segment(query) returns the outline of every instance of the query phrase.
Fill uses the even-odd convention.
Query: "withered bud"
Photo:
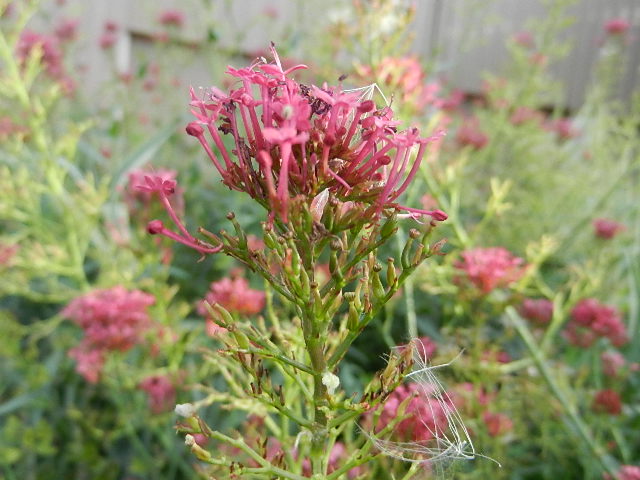
[[[381,271],[382,270],[382,266],[378,263],[376,262],[373,267],[373,271],[376,272],[376,273]]]
[[[315,281],[311,281],[309,285],[311,289],[317,289],[319,286],[317,282]]]
[[[231,221],[231,220],[235,219],[235,215],[234,212],[229,212],[226,214],[226,218]]]
[[[331,250],[335,251],[339,251],[342,250],[342,242],[338,239],[336,238],[331,240],[330,245]]]
[[[413,239],[415,239],[419,238],[420,234],[420,232],[416,229],[412,228],[409,232],[409,236]]]

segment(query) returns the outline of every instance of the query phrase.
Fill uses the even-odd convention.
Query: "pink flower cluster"
[[[604,239],[610,239],[614,237],[625,229],[625,226],[622,224],[613,220],[602,218],[598,218],[593,221],[594,233],[597,237]]]
[[[606,413],[610,415],[620,415],[622,411],[622,401],[619,394],[615,390],[605,389],[597,392],[593,400],[592,409],[597,412]]]
[[[421,111],[430,105],[441,109],[446,101],[439,96],[441,85],[437,81],[427,82],[426,75],[418,58],[414,56],[405,56],[403,57],[385,57],[373,68],[369,66],[362,66],[357,69],[358,77],[363,80],[377,83],[385,90],[399,96],[401,101],[417,111]]]
[[[536,299],[526,298],[519,307],[519,312],[522,317],[540,326],[543,326],[549,324],[553,316],[553,303],[547,299]]]
[[[62,311],[62,315],[72,320],[84,330],[84,337],[79,345],[70,351],[69,355],[77,361],[77,371],[88,381],[95,384],[98,380],[105,360],[104,354],[109,351],[127,351],[137,344],[142,340],[142,334],[149,328],[151,321],[147,312],[147,307],[154,304],[155,300],[153,296],[138,290],[129,291],[120,285],[109,289],[94,291],[75,299]]]
[[[627,332],[619,313],[615,307],[608,306],[601,303],[595,299],[590,298],[581,300],[571,311],[571,318],[564,332],[567,339],[573,345],[585,348],[589,347],[599,338],[606,337],[616,346],[622,346],[628,341]]]
[[[374,101],[362,98],[361,92],[346,91],[339,87],[304,85],[289,78],[290,74],[307,66],[299,64],[284,70],[274,47],[270,48],[276,64],[256,63],[246,68],[238,69],[229,67],[227,73],[238,80],[240,86],[226,93],[212,86],[201,98],[191,90],[191,105],[197,121],[187,125],[187,133],[197,138],[222,178],[222,182],[231,189],[245,192],[270,211],[270,221],[277,216],[286,223],[293,203],[309,202],[327,188],[339,201],[363,209],[361,218],[375,222],[384,210],[404,210],[416,215],[431,215],[434,220],[446,220],[444,212],[415,209],[399,205],[397,201],[418,171],[428,143],[440,137],[422,138],[416,128],[399,132],[390,107],[377,108]],[[231,136],[234,148],[229,150],[225,145],[222,135]]]
[[[166,26],[170,26],[180,28],[184,26],[185,20],[185,16],[183,12],[178,10],[168,9],[161,12],[158,16],[158,22],[162,25]]]
[[[137,386],[147,393],[150,409],[155,415],[166,411],[172,411],[176,403],[176,390],[173,382],[166,376],[158,375],[154,375],[146,378]]]
[[[626,19],[620,18],[614,18],[605,22],[604,28],[607,33],[611,35],[621,35],[625,34],[631,25]]]
[[[519,280],[526,273],[526,267],[523,259],[512,255],[509,251],[501,247],[492,247],[490,248],[477,248],[465,251],[461,255],[462,259],[455,264],[456,268],[464,272],[467,280],[477,288],[484,294],[487,294],[496,288],[505,287]]]
[[[490,138],[480,128],[478,119],[474,117],[466,118],[463,123],[459,128],[457,132],[456,139],[459,145],[463,146],[468,146],[476,150],[480,150],[488,144]]]
[[[394,390],[384,403],[377,427],[378,431],[385,427],[399,415],[399,406],[409,398],[403,413],[409,416],[395,426],[394,432],[398,438],[407,441],[425,442],[434,439],[434,432],[447,430],[447,412],[439,402],[429,396],[425,396],[424,387],[416,383],[409,383],[400,386]],[[450,399],[444,394],[444,401],[451,403]]]
[[[63,63],[64,58],[62,49],[60,44],[60,40],[57,36],[38,33],[30,30],[24,30],[21,34],[16,47],[16,56],[22,64],[26,62],[29,57],[36,48],[41,49],[41,63],[47,74],[61,85],[66,93],[71,93],[75,86],[73,80],[68,76]]]
[[[245,278],[239,277],[233,278],[223,278],[222,280],[211,283],[209,292],[206,295],[204,300],[200,302],[197,313],[208,318],[209,314],[204,302],[211,304],[219,304],[231,313],[236,313],[242,315],[253,315],[258,313],[264,308],[265,302],[265,293],[261,291],[250,289],[248,282]]]

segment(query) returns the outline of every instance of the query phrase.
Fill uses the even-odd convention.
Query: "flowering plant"
[[[341,435],[352,434],[359,416],[384,402],[412,367],[412,348],[393,355],[386,370],[358,398],[346,398],[340,389],[339,366],[352,343],[403,284],[407,277],[428,257],[439,253],[442,242],[430,244],[426,241],[437,223],[448,218],[444,212],[403,206],[397,201],[419,170],[427,145],[441,135],[423,138],[415,127],[401,132],[389,106],[377,107],[367,91],[303,85],[290,78],[304,64],[284,69],[273,45],[270,49],[276,63],[257,62],[242,70],[229,67],[228,72],[240,85],[227,93],[213,87],[200,97],[191,90],[191,105],[196,119],[185,130],[199,141],[227,188],[244,192],[268,211],[263,226],[263,250],[251,249],[248,237],[232,212],[227,215],[235,234],[222,231],[218,234],[199,228],[206,241],[190,233],[171,204],[176,182],[148,175],[138,189],[157,194],[177,230],[168,229],[161,220],[150,221],[147,231],[174,239],[204,255],[224,252],[267,280],[267,320],[261,317],[257,323],[241,320],[239,314],[258,313],[264,301],[241,285],[216,284],[199,307],[219,329],[210,329],[224,344],[223,350],[209,353],[228,383],[229,393],[214,391],[197,406],[217,401],[259,416],[264,429],[256,441],[257,445],[213,429],[191,409],[179,409],[188,419],[177,428],[188,434],[187,441],[198,458],[236,473],[297,478],[304,472],[334,479],[380,454],[368,452],[378,437],[385,437],[403,418],[402,413],[384,421],[387,427],[374,431],[357,450],[344,455],[343,465],[338,466],[333,452]],[[421,228],[412,229],[399,258],[388,257],[385,274],[377,254],[398,230],[398,220],[407,217],[418,221]],[[198,433],[241,452],[232,458],[213,456],[193,440]],[[278,300],[292,318],[284,323],[274,313],[273,304]],[[278,447],[275,457],[260,451],[271,437]],[[318,276],[317,265],[328,260],[330,277]],[[226,147],[224,136],[230,137],[233,149]]]

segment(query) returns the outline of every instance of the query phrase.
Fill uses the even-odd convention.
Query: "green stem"
[[[575,405],[569,400],[560,386],[554,378],[543,354],[528,328],[518,315],[513,307],[507,307],[506,313],[520,336],[529,350],[538,369],[551,391],[564,408],[572,424],[587,447],[596,458],[601,465],[603,469],[615,478],[617,474],[617,468],[612,458],[607,454],[605,449],[598,444],[595,440],[595,436],[580,416]]]

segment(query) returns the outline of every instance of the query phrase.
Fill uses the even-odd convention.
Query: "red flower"
[[[487,411],[483,413],[483,420],[487,428],[488,433],[492,437],[496,437],[505,434],[513,429],[513,422],[507,415],[500,413],[492,413]]]
[[[533,299],[527,298],[522,303],[519,309],[519,312],[522,317],[539,325],[543,326],[548,324],[551,320],[553,316],[553,303],[547,299]]]
[[[606,389],[597,392],[593,400],[592,409],[595,411],[605,413],[612,415],[619,415],[622,411],[622,402],[620,396],[616,391],[610,389]]]
[[[568,323],[565,335],[571,344],[582,347],[588,347],[592,345],[598,337],[606,337],[616,346],[620,346],[624,344],[628,341],[626,328],[622,322],[619,312],[613,307],[602,304],[595,299],[590,298],[579,301],[571,312],[571,321]]]

